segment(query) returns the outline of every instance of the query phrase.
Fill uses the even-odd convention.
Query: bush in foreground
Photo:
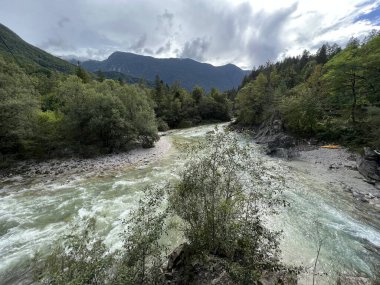
[[[111,253],[107,251],[103,241],[95,236],[91,239],[87,229],[75,236],[69,236],[63,244],[57,247],[40,268],[38,279],[47,284],[189,284],[197,278],[192,261],[198,260],[204,270],[208,271],[207,262],[225,269],[230,279],[237,284],[246,284],[258,280],[263,274],[287,270],[279,261],[278,233],[266,229],[262,220],[263,214],[273,214],[277,206],[286,204],[281,198],[281,181],[269,176],[260,162],[253,158],[250,149],[241,145],[230,135],[216,131],[215,135],[210,136],[204,141],[190,150],[190,158],[183,171],[179,181],[164,188],[153,188],[147,192],[136,210],[132,212],[131,217],[126,223],[127,229],[123,235],[124,245],[119,251]],[[173,278],[173,263],[164,268],[165,247],[161,241],[166,234],[169,216],[179,216],[182,220],[179,230],[183,231],[184,237],[188,242],[186,264],[182,264],[181,272],[176,275],[177,283],[168,280]],[[273,190],[268,190],[269,182]],[[95,229],[92,223],[89,229]]]

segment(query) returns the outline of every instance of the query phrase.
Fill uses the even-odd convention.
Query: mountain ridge
[[[75,69],[75,66],[62,59],[51,54],[43,50],[28,43],[24,40],[18,35],[10,29],[4,25],[0,23],[0,54],[7,57],[14,57],[20,66],[34,72],[40,72],[45,73],[53,70],[62,72],[67,73],[74,73]]]
[[[157,75],[165,82],[171,84],[178,81],[184,87],[189,90],[198,85],[202,87],[208,91],[214,87],[222,91],[237,88],[241,83],[245,75],[250,73],[230,63],[222,66],[215,66],[208,63],[202,63],[189,58],[157,58],[150,56],[142,55],[126,52],[116,51],[103,61],[91,60],[82,62],[82,67],[91,72],[95,72],[99,70],[104,71],[117,71],[133,77],[144,79],[148,81],[153,81]]]

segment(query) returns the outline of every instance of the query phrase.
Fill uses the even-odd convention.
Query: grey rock
[[[358,170],[364,177],[370,180],[380,181],[380,155],[373,151],[368,148],[364,148],[364,155],[360,157],[358,157],[357,162],[356,160]]]
[[[334,164],[330,164],[329,169],[339,169],[340,167]]]
[[[372,284],[370,280],[370,279],[362,277],[344,276],[339,276],[336,284],[339,285],[370,285]]]
[[[364,155],[363,155],[366,160],[371,160],[376,161],[380,159],[380,154],[377,152],[367,147],[364,147]]]
[[[287,158],[291,158],[296,156],[299,154],[293,149],[296,145],[296,139],[290,135],[286,134],[280,114],[277,111],[272,117],[261,125],[258,130],[254,138],[257,143],[262,144],[267,144],[267,154],[278,157]]]
[[[258,285],[271,285],[275,284],[292,285],[296,285],[297,283],[297,276],[286,271],[280,271],[276,272],[264,272],[260,278],[258,282]]]
[[[343,190],[346,192],[352,193],[353,192],[353,188],[349,186],[345,185],[343,185]]]
[[[224,270],[223,270],[219,277],[216,278],[211,281],[211,284],[214,285],[222,285],[233,284],[231,280],[231,278],[228,273]]]
[[[186,250],[188,248],[188,244],[184,243],[180,245],[175,249],[173,251],[168,257],[168,261],[167,270],[171,270],[176,267],[177,267],[182,264],[183,264],[183,260],[185,256]]]
[[[360,197],[360,201],[365,203],[369,203],[369,199],[365,197]]]
[[[376,184],[376,182],[372,180],[364,179],[363,180],[363,181],[369,184],[374,185]]]

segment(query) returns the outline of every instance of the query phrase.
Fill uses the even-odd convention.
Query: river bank
[[[266,146],[266,154],[294,162],[293,164],[298,166],[313,175],[332,184],[338,184],[345,192],[349,193],[358,201],[369,204],[380,210],[380,182],[378,174],[380,168],[379,163],[379,155],[368,148],[364,148],[364,155],[362,156],[343,147],[335,145],[322,147],[328,143],[312,138],[306,139],[293,136],[285,129],[280,113],[275,113],[273,116],[261,125],[248,131],[253,131],[252,136],[254,142]],[[232,125],[234,129],[240,130],[238,125]]]
[[[25,171],[2,177],[0,186],[0,280],[13,280],[24,263],[28,261],[36,250],[49,250],[49,246],[69,232],[71,224],[83,225],[80,220],[84,217],[96,217],[99,224],[99,232],[105,239],[109,248],[117,248],[120,244],[120,234],[123,230],[122,220],[127,218],[130,212],[137,204],[145,188],[150,185],[165,183],[171,179],[177,179],[178,170],[183,166],[184,158],[183,151],[180,147],[183,142],[192,144],[214,130],[214,125],[172,131],[163,136],[155,148],[136,150],[129,153],[112,155],[88,160],[83,166],[85,170],[78,166],[70,169],[71,163],[57,160],[56,164],[67,163],[64,172],[53,177],[46,174],[32,174]],[[345,150],[326,150],[311,146],[300,150],[300,156],[293,159],[284,159],[266,156],[264,147],[253,143],[250,137],[237,135],[239,141],[251,143],[256,156],[265,163],[270,175],[274,177],[282,177],[286,183],[285,196],[290,205],[279,214],[269,221],[274,230],[283,230],[284,234],[281,241],[284,263],[291,265],[308,267],[313,266],[316,253],[315,243],[312,234],[316,232],[313,221],[318,221],[321,225],[320,232],[325,238],[318,264],[318,272],[325,272],[329,274],[327,280],[318,279],[318,284],[335,284],[337,273],[351,273],[364,272],[365,276],[371,276],[375,269],[371,267],[380,260],[380,224],[379,209],[371,202],[364,202],[354,198],[350,192],[346,192],[341,181],[352,188],[361,190],[363,185],[372,186],[363,180],[354,168],[354,158]],[[181,237],[174,234],[169,239],[174,245],[182,242]],[[310,284],[310,273],[305,280],[300,280],[299,284]],[[50,171],[49,167],[55,167],[52,163],[44,166]],[[17,284],[17,282],[4,282],[0,284]]]
[[[0,183],[21,183],[24,178],[28,179],[32,178],[42,180],[47,183],[56,180],[62,180],[63,176],[69,181],[79,177],[84,178],[107,175],[111,172],[118,172],[124,170],[126,167],[144,165],[158,160],[167,154],[172,146],[170,139],[163,133],[153,148],[140,148],[134,149],[128,152],[105,155],[92,158],[81,158],[77,157],[66,159],[54,159],[43,161],[29,160],[16,162],[11,168],[0,170]]]
[[[344,191],[352,195],[355,200],[359,202],[367,203],[380,210],[380,183],[369,180],[362,175],[358,170],[357,165],[357,159],[358,155],[343,148],[332,149],[317,147],[299,151],[297,157],[289,160],[289,164],[302,169],[309,174],[324,180],[334,186],[338,186]]]

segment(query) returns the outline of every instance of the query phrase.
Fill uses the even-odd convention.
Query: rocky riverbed
[[[162,158],[166,154],[172,146],[171,141],[163,133],[160,139],[153,148],[148,149],[140,148],[135,149],[128,152],[105,155],[86,159],[77,157],[65,159],[54,159],[43,161],[28,160],[16,162],[11,168],[0,171],[0,183],[9,184],[18,184],[23,183],[24,179],[29,179],[41,180],[41,182],[47,183],[65,178],[69,181],[97,176],[101,176],[108,175],[113,172],[117,173],[122,171],[127,167],[132,166],[146,165],[157,160]]]
[[[46,250],[67,232],[73,223],[80,225],[83,217],[96,217],[102,229],[101,233],[111,248],[117,248],[120,244],[120,234],[123,230],[122,220],[127,218],[130,210],[137,205],[138,200],[147,185],[159,184],[177,178],[176,174],[184,162],[182,142],[192,143],[213,130],[215,126],[202,126],[194,128],[174,131],[162,137],[154,148],[135,150],[128,153],[108,155],[87,160],[77,159],[55,160],[40,162],[23,162],[16,165],[9,172],[3,172],[0,178],[0,284],[18,284],[7,281],[14,280],[28,263],[35,250]],[[254,144],[251,138],[244,135],[235,134],[242,143],[252,143],[256,157],[264,162],[272,177],[282,177],[287,184],[283,195],[290,205],[278,215],[270,219],[270,224],[274,230],[283,230],[281,242],[282,256],[285,264],[308,267],[313,267],[316,249],[313,235],[316,225],[312,222],[318,220],[320,233],[325,238],[318,264],[318,271],[324,276],[318,276],[318,284],[335,284],[338,272],[358,276],[357,272],[363,272],[364,276],[373,276],[375,270],[373,265],[378,264],[380,253],[380,211],[377,205],[378,197],[372,198],[365,191],[375,196],[378,186],[362,176],[356,169],[356,156],[343,149],[320,149],[316,144],[297,146],[298,157],[284,159],[266,156],[264,151],[265,147]],[[183,241],[179,235],[173,234],[169,240],[174,246]],[[311,276],[308,272],[304,279],[299,280],[299,284],[310,284]],[[362,193],[367,202],[353,196],[354,192]]]
[[[295,167],[302,168],[307,172],[314,176],[323,179],[332,185],[339,185],[341,189],[350,194],[359,202],[367,203],[380,210],[380,182],[369,179],[365,177],[358,171],[357,162],[359,156],[343,148],[333,149],[314,147],[308,149],[299,151],[298,156],[290,161],[289,164]]]

